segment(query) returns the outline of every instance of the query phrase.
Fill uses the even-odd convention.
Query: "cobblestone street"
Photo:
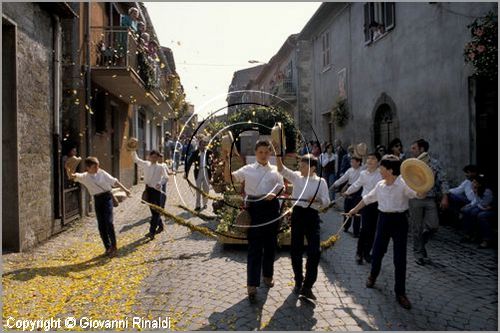
[[[280,250],[275,265],[275,285],[272,289],[258,288],[258,304],[251,305],[246,298],[246,252],[244,247],[228,247],[168,221],[164,232],[150,242],[142,236],[147,232],[149,211],[140,201],[141,185],[134,187],[134,197],[126,200],[115,212],[115,228],[120,246],[118,257],[113,259],[91,259],[103,252],[94,217],[86,218],[32,251],[25,253],[4,255],[3,289],[4,317],[13,316],[86,315],[107,316],[120,315],[171,316],[174,328],[180,330],[378,330],[497,330],[497,251],[492,249],[480,250],[473,245],[459,243],[460,235],[452,228],[442,227],[431,241],[428,250],[433,263],[425,266],[417,266],[413,260],[410,240],[408,248],[407,292],[414,307],[410,310],[404,310],[396,303],[393,288],[392,245],[384,260],[381,274],[374,289],[366,289],[364,284],[369,271],[369,264],[357,265],[354,261],[356,239],[344,232],[336,245],[322,254],[318,278],[313,290],[318,298],[315,305],[298,299],[292,292],[293,276],[288,250],[284,248]],[[181,203],[177,189],[188,206],[194,207],[194,192],[187,185],[181,174],[169,180],[167,209],[187,219],[191,215],[174,206]],[[322,240],[339,228],[341,217],[334,209],[322,216]],[[103,294],[92,301],[76,296],[91,293],[90,289],[105,290],[112,281],[115,295],[108,304]],[[197,218],[190,218],[197,224],[208,224]],[[97,274],[99,270],[106,270],[109,275]],[[34,297],[38,310],[30,312],[35,306]]]

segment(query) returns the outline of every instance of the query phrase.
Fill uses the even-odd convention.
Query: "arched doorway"
[[[399,121],[396,113],[394,104],[390,98],[383,93],[379,100],[376,104],[373,121],[374,121],[373,138],[374,148],[378,145],[383,145],[387,147],[390,141],[395,138],[399,136]]]

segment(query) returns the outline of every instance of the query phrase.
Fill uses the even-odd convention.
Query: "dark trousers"
[[[162,196],[161,192],[152,187],[146,186],[146,189],[148,193],[148,202],[154,204],[158,206],[162,206]],[[151,214],[152,216],[150,222],[150,228],[149,233],[154,234],[158,228],[163,228],[163,222],[162,222],[160,214],[156,211],[151,208],[150,207]]]
[[[408,222],[406,213],[386,213],[380,212],[377,224],[377,229],[373,248],[372,259],[371,276],[376,279],[380,272],[382,260],[387,250],[390,239],[392,238],[393,242],[393,254],[395,270],[395,291],[396,295],[405,295],[406,265],[407,246]]]
[[[303,288],[312,288],[317,278],[319,261],[321,253],[320,246],[320,219],[318,213],[315,209],[295,206],[292,213],[291,220],[291,258],[295,279],[295,283],[299,286],[303,284]],[[304,250],[304,236],[307,240],[307,255],[305,279],[303,278],[302,269],[302,258]]]
[[[164,193],[166,193],[166,184],[162,185],[162,191],[163,193],[161,193],[161,197],[160,204],[161,207],[164,208],[166,203],[166,199],[167,199],[165,194]]]
[[[94,196],[95,208],[96,216],[98,224],[98,229],[105,248],[105,249],[109,249],[111,247],[116,247],[116,239],[113,222],[113,204],[111,192],[106,192]]]
[[[372,249],[374,239],[376,231],[378,216],[379,213],[378,208],[378,203],[373,203],[361,209],[361,227],[360,236],[358,240],[357,247],[357,254],[363,257],[368,257]]]
[[[472,206],[474,207],[469,207],[462,210],[463,214],[463,218],[464,230],[467,235],[473,236],[478,230],[480,235],[480,239],[488,241],[492,240],[494,237],[494,233],[492,229],[493,225],[496,221],[496,212],[493,210],[483,210],[476,206]]]
[[[275,254],[277,243],[277,233],[279,225],[280,207],[279,202],[276,198],[272,200],[262,200],[254,202],[249,202],[248,206],[248,210],[251,217],[251,225],[257,225],[264,224],[276,219],[276,221],[262,226],[249,228],[248,233],[248,246],[247,269],[247,285],[256,287],[260,285],[260,279],[261,275],[268,278],[273,278]]]
[[[362,199],[361,195],[362,191],[362,189],[360,189],[360,190],[345,198],[344,203],[344,212],[348,212],[358,204]],[[349,230],[352,221],[353,227],[353,234],[355,235],[359,235],[360,233],[360,226],[361,222],[360,217],[356,217],[354,216],[345,224],[344,229],[345,231]],[[345,216],[344,219],[346,218]]]

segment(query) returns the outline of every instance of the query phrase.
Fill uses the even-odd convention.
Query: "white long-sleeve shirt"
[[[244,190],[247,195],[256,196],[263,196],[272,193],[278,193],[284,186],[283,177],[278,172],[276,166],[271,165],[269,162],[265,165],[264,166],[257,162],[244,166],[231,174],[237,182],[244,182]]]
[[[369,193],[382,178],[379,170],[377,169],[371,173],[367,170],[362,170],[357,180],[352,184],[348,188],[344,194],[350,195],[358,191],[362,186],[363,190],[361,195],[363,196]]]
[[[94,174],[86,172],[82,173],[75,173],[75,177],[74,181],[82,184],[86,187],[88,191],[91,196],[102,193],[106,192],[111,191],[113,185],[117,183],[118,180],[102,169],[98,169],[98,171]]]
[[[321,202],[321,206],[324,207],[330,204],[328,187],[326,182],[324,178],[321,178],[316,175],[307,177],[302,176],[300,172],[297,171],[295,172],[283,166],[283,170],[280,172],[283,177],[290,181],[293,185],[292,198],[298,199],[301,198],[309,200],[316,194],[316,198]],[[307,207],[309,206],[309,202],[301,201],[297,201],[296,206]]]
[[[143,169],[144,173],[144,183],[150,187],[156,188],[157,185],[161,186],[168,181],[168,175],[165,168],[163,164],[156,163],[154,164],[149,161],[142,160],[138,157],[136,152],[132,153],[134,161],[137,165]]]
[[[337,157],[335,153],[332,153],[330,156],[329,154],[325,152],[320,155],[320,159],[322,167],[324,167],[329,163],[333,161],[336,161]]]
[[[457,187],[450,189],[449,192],[456,195],[465,195],[469,202],[472,202],[475,198],[475,194],[473,190],[472,183],[470,180],[466,179]]]
[[[334,186],[336,187],[346,182],[347,181],[349,185],[352,185],[358,178],[362,170],[361,167],[355,169],[351,167],[337,180],[334,182]]]
[[[378,201],[378,210],[382,212],[389,213],[403,212],[409,209],[408,201],[411,199],[417,198],[417,193],[406,185],[401,176],[398,176],[392,185],[387,185],[385,180],[379,181],[376,185],[367,195],[363,196],[363,202],[367,205]]]

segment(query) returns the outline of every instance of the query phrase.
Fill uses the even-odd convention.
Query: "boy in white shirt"
[[[277,156],[277,168],[281,175],[293,184],[293,189],[292,198],[309,200],[307,201],[295,201],[291,218],[291,258],[295,279],[294,293],[316,301],[316,298],[312,291],[312,287],[316,280],[321,251],[320,246],[320,218],[317,209],[310,207],[312,203],[316,202],[320,203],[322,207],[326,207],[330,202],[328,188],[325,179],[317,176],[316,172],[318,161],[313,155],[307,154],[302,157],[299,164],[299,171],[294,172],[283,165],[281,157]],[[302,257],[304,250],[304,235],[307,240],[307,258],[305,280],[302,273]]]
[[[162,205],[162,192],[161,194],[162,185],[166,183],[168,179],[168,175],[167,172],[162,164],[158,162],[161,154],[156,150],[152,150],[149,155],[149,161],[147,161],[140,159],[135,151],[132,152],[133,159],[136,164],[144,170],[144,182],[146,187],[145,191],[147,192],[147,202],[160,206]],[[162,220],[160,214],[150,207],[151,216],[149,233],[145,236],[153,240],[156,234],[161,233],[164,229]]]
[[[269,160],[272,150],[270,142],[266,140],[258,140],[255,147],[256,162],[245,166],[231,173],[230,171],[228,154],[224,156],[224,176],[226,183],[231,183],[233,179],[238,182],[244,182],[244,191],[247,196],[245,201],[251,218],[251,226],[248,230],[247,285],[248,296],[251,303],[256,300],[257,288],[260,284],[261,271],[264,283],[269,288],[275,285],[273,279],[275,253],[280,216],[280,205],[277,197],[284,187],[283,177],[278,172],[275,166],[270,164]]]
[[[337,180],[334,183],[330,188],[337,188],[341,185],[347,182],[348,186],[352,186],[358,178],[362,170],[361,166],[362,162],[362,158],[357,156],[353,155],[351,157],[351,167]],[[344,204],[344,211],[346,213],[359,203],[361,199],[361,189],[357,189],[359,190],[350,195],[345,197]],[[360,232],[360,217],[353,217],[353,236],[357,238]],[[344,232],[348,232],[351,225],[351,219],[344,226]]]
[[[357,243],[356,261],[358,264],[362,264],[363,258],[369,263],[371,262],[370,251],[371,251],[375,234],[378,216],[378,204],[375,202],[368,205],[361,210],[361,224],[360,236]],[[341,195],[348,196],[357,192],[362,188],[361,196],[368,194],[382,178],[382,177],[378,169],[378,164],[381,156],[375,152],[367,155],[366,165],[366,169],[361,172],[359,178]]]
[[[385,155],[380,162],[380,172],[383,180],[379,181],[373,189],[367,194],[363,198],[358,204],[345,215],[351,217],[356,214],[363,208],[371,203],[378,202],[379,217],[377,224],[377,229],[372,253],[371,272],[367,280],[366,286],[372,289],[380,272],[382,260],[387,250],[391,237],[393,241],[393,251],[395,271],[395,292],[397,301],[404,309],[411,309],[411,304],[406,296],[405,290],[408,224],[407,216],[409,207],[409,200],[415,198],[420,198],[425,197],[425,194],[418,193],[407,186],[400,174],[401,161],[394,155]]]
[[[117,251],[116,238],[113,223],[113,201],[111,191],[113,186],[119,186],[129,197],[131,192],[115,178],[105,171],[99,168],[99,162],[97,158],[91,156],[86,158],[84,162],[85,166],[86,172],[82,173],[72,173],[69,178],[84,185],[94,199],[95,210],[100,236],[106,249],[105,254],[111,257],[115,256]]]

